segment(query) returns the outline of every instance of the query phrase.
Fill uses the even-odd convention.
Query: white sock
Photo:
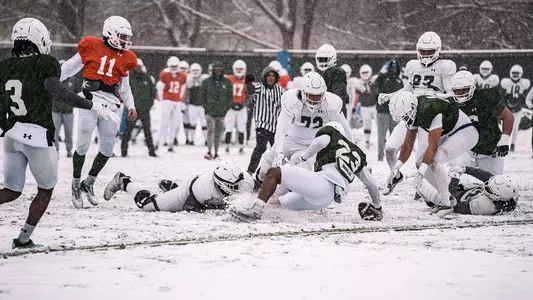
[[[27,223],[25,223],[19,234],[18,239],[21,243],[27,243],[29,240],[36,226],[31,225]]]

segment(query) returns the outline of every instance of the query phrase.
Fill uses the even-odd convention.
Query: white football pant
[[[294,210],[319,210],[327,207],[334,199],[335,192],[334,194],[335,185],[315,172],[298,168],[286,166],[281,166],[281,186],[291,191],[279,197],[279,201],[282,207],[288,208]]]
[[[160,130],[158,139],[155,141],[155,145],[159,145],[161,141],[171,144],[173,143],[174,139],[177,135],[182,122],[182,107],[183,103],[181,101],[161,100],[161,111]]]

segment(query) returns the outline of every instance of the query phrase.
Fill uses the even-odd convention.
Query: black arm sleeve
[[[45,79],[44,86],[53,97],[55,101],[61,102],[71,106],[83,109],[92,109],[92,102],[79,96],[75,94],[59,81],[59,77],[55,76],[52,76]]]
[[[478,168],[470,167],[466,166],[468,167],[465,167],[465,173],[478,179],[482,181],[483,182],[488,181],[491,177],[495,176],[493,174],[489,172]]]

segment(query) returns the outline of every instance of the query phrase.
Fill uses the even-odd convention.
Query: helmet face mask
[[[440,37],[434,32],[426,32],[420,36],[416,46],[417,52],[417,56],[420,61],[423,65],[427,67],[427,66],[435,61],[439,58],[440,51],[442,46]]]
[[[300,71],[301,75],[303,76],[308,73],[310,72],[314,72],[315,70],[314,65],[309,62],[306,62],[301,66]]]
[[[318,48],[316,55],[315,54],[316,65],[319,70],[324,71],[331,67],[336,65],[337,61],[337,55],[336,50],[333,46],[328,44],[324,44]]]
[[[452,90],[454,99],[459,103],[463,103],[469,101],[473,97],[475,90],[476,86],[475,81],[473,74],[467,71],[460,71],[453,75],[452,82]]]
[[[389,107],[390,113],[393,118],[396,122],[405,122],[407,128],[413,126],[416,119],[418,100],[413,94],[407,91],[400,91],[393,94],[389,103]]]
[[[483,61],[480,65],[480,69],[479,71],[481,76],[485,77],[489,76],[492,72],[493,67],[490,61],[486,60],[487,61]]]
[[[246,67],[247,67],[245,62],[241,60],[236,60],[233,64],[232,69],[233,67],[233,74],[238,78],[244,77],[246,74]]]
[[[519,65],[515,65],[511,67],[510,72],[510,78],[515,81],[517,81],[522,78],[523,72],[523,68]]]
[[[314,113],[322,106],[325,96],[327,89],[325,82],[322,76],[315,72],[309,72],[303,76],[301,87],[301,97],[303,102],[310,111]]]
[[[244,181],[244,175],[242,171],[235,163],[229,162],[224,162],[216,168],[213,172],[213,179],[215,184],[222,193],[227,196],[229,195],[233,195],[239,192],[241,185]]]
[[[129,22],[125,18],[118,16],[111,16],[104,21],[104,27],[103,25],[102,35],[106,38],[109,45],[118,50],[127,50],[132,44],[131,39],[132,35],[131,26]]]
[[[483,184],[483,193],[489,198],[494,201],[507,201],[518,196],[518,191],[516,187],[511,181],[510,179],[502,175],[495,175]]]

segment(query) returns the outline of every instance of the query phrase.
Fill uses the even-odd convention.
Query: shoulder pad
[[[128,71],[133,69],[137,67],[137,57],[135,53],[133,51],[129,50],[125,50],[123,51],[123,55],[125,58],[125,69]]]
[[[503,78],[500,83],[500,85],[504,88],[508,87],[511,83],[511,82],[510,78]]]

